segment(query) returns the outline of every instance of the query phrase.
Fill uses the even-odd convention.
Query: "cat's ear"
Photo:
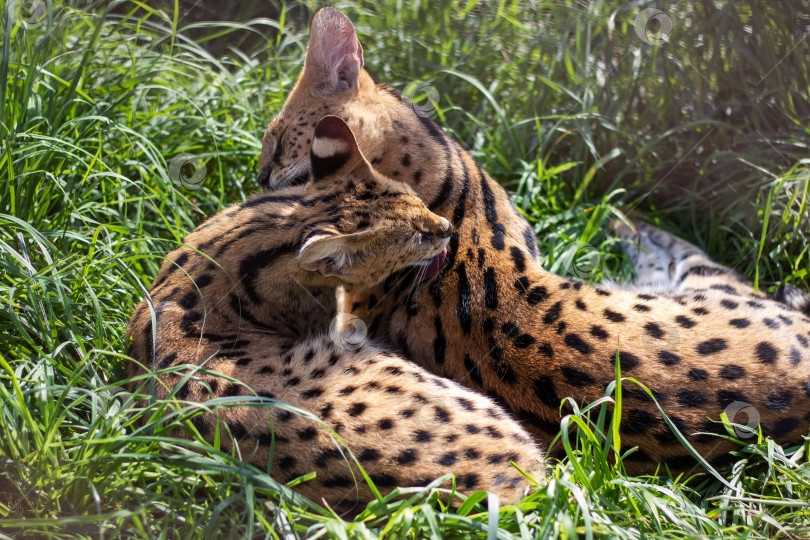
[[[343,172],[348,172],[359,166],[371,167],[366,162],[359,149],[352,131],[343,120],[335,116],[325,116],[317,124],[314,133],[310,153],[312,177],[310,182],[317,182],[323,178]]]
[[[302,78],[311,86],[327,93],[337,93],[346,91],[357,87],[360,70],[363,66],[363,52],[352,23],[342,12],[330,7],[325,7],[318,11],[313,18]]]
[[[306,270],[316,272],[324,276],[331,276],[340,277],[347,274],[351,266],[352,261],[362,248],[364,236],[369,234],[369,230],[350,234],[337,234],[325,233],[307,240],[299,251],[298,260],[300,267]]]

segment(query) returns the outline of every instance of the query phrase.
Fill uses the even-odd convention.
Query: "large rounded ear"
[[[363,56],[362,49],[351,21],[342,12],[330,7],[325,7],[318,11],[313,18],[303,74],[302,78],[314,87],[329,93],[339,93],[357,87],[359,74],[363,66]]]
[[[310,154],[312,177],[312,181],[317,182],[325,177],[333,175],[341,171],[348,171],[352,169],[364,160],[351,130],[343,120],[335,116],[330,115],[322,118],[316,126],[313,137]]]
[[[306,270],[316,272],[324,276],[342,276],[346,274],[351,266],[352,259],[362,247],[364,237],[368,235],[371,231],[363,231],[350,234],[337,234],[325,233],[307,240],[299,251],[298,260],[300,267]]]

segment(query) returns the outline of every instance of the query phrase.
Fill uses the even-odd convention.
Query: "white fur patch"
[[[327,158],[334,155],[342,153],[348,153],[350,149],[349,145],[344,140],[322,137],[316,137],[313,141],[311,149],[314,155],[321,158]]]

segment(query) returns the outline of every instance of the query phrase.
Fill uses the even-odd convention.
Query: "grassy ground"
[[[228,12],[237,23],[206,23],[171,5],[161,12],[133,0],[112,8],[81,1],[69,5],[34,2],[34,14],[4,3],[0,65],[0,508],[0,530],[5,537],[307,537],[615,537],[810,537],[810,469],[807,444],[783,449],[767,440],[740,446],[738,463],[717,475],[628,477],[607,458],[630,450],[614,439],[603,402],[563,419],[577,428],[565,461],[550,463],[549,480],[516,506],[502,508],[476,493],[458,510],[445,509],[431,490],[412,490],[409,500],[376,502],[349,522],[279,486],[270,476],[203,442],[173,439],[159,417],[167,409],[179,424],[196,411],[193,406],[157,402],[136,410],[122,386],[126,321],[156,273],[163,256],[208,215],[254,190],[261,131],[283,102],[301,66],[311,5],[273,6],[259,19],[255,4]],[[397,2],[362,0],[337,4],[356,21],[370,73],[408,93],[479,157],[489,171],[515,193],[515,200],[535,225],[549,270],[594,278],[626,276],[626,265],[601,227],[618,210],[641,210],[768,288],[785,281],[810,290],[808,222],[810,89],[810,9],[799,0],[788,4],[676,2],[637,32],[634,22],[644,3]],[[193,153],[202,183],[192,190],[177,179],[178,154]]]

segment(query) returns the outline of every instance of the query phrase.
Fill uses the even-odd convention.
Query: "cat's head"
[[[417,266],[426,278],[435,273],[444,261],[452,226],[448,220],[431,212],[408,185],[383,176],[375,170],[362,154],[351,130],[343,120],[334,116],[326,116],[319,121],[314,131],[310,154],[310,176],[305,188],[306,204],[318,206],[314,216],[306,225],[298,258],[299,264],[304,270],[328,277],[354,290],[374,287],[396,271]]]

